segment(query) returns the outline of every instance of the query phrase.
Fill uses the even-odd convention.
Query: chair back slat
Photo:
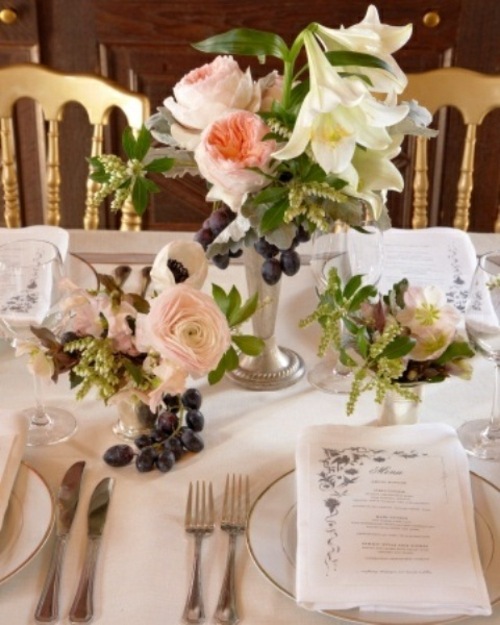
[[[47,125],[46,146],[44,223],[58,225],[61,220],[61,166],[59,152],[59,124],[63,118],[65,105],[73,102],[80,104],[86,111],[89,123],[93,127],[91,144],[87,153],[92,157],[103,153],[103,127],[108,124],[111,111],[116,108],[122,111],[129,126],[137,133],[149,116],[149,103],[146,96],[128,90],[101,76],[86,74],[65,74],[37,64],[19,64],[0,68],[0,118],[2,173],[2,184],[4,196],[4,216],[7,227],[17,227],[22,226],[13,123],[13,110],[17,101],[23,98],[30,98],[38,104]],[[82,207],[84,229],[96,229],[99,225],[99,215],[89,198],[100,187],[88,177],[87,181],[85,207]],[[141,228],[141,219],[136,214],[129,199],[122,212],[121,229],[137,230]]]
[[[465,230],[469,229],[471,200],[473,188],[477,128],[489,112],[500,107],[500,76],[485,74],[461,68],[443,68],[421,73],[408,75],[408,85],[402,97],[403,100],[416,100],[433,114],[446,107],[452,107],[460,111],[465,127],[465,137],[461,160],[460,172],[456,187],[456,199],[453,223],[454,227]],[[428,227],[428,198],[429,188],[428,165],[428,140],[418,136],[415,145],[413,192],[413,206],[412,227],[417,228]],[[494,229],[500,229],[500,216]]]

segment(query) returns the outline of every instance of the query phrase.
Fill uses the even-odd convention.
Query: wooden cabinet
[[[314,21],[332,26],[349,25],[360,20],[366,11],[367,0],[352,0],[334,5],[324,0],[250,0],[240,3],[228,0],[72,0],[13,0],[9,3],[20,12],[17,24],[0,25],[0,57],[5,64],[30,58],[62,70],[98,72],[146,94],[154,110],[171,92],[173,85],[187,72],[213,58],[195,50],[190,44],[237,26],[251,27],[279,32],[289,43],[301,28]],[[486,72],[500,72],[500,54],[497,34],[500,28],[500,3],[496,0],[400,0],[380,0],[376,3],[383,22],[400,25],[411,22],[414,26],[413,38],[397,57],[405,71],[414,72],[441,66],[458,65]],[[186,177],[179,180],[161,179],[162,192],[154,197],[151,208],[146,214],[144,227],[154,229],[196,229],[211,209],[204,200],[206,190],[202,180]],[[491,231],[497,215],[500,191],[500,173],[498,165],[500,149],[500,112],[491,114],[478,139],[479,150],[470,230]],[[436,153],[435,160],[443,184],[434,204],[432,223],[451,225],[454,188],[451,172],[457,167],[453,156],[445,161]],[[407,157],[403,152],[398,162],[407,179],[405,193],[391,196],[390,209],[394,225],[406,227],[410,225],[410,203],[411,187]],[[75,172],[74,180],[86,173],[77,149],[79,110],[72,112],[63,138],[67,147],[62,161]],[[456,155],[461,138],[453,115],[441,119],[440,130],[445,136],[446,153]],[[62,190],[71,212],[64,225],[79,227],[82,201],[75,185]],[[118,117],[109,134],[107,150],[118,151],[122,121]],[[251,64],[255,75],[268,71],[269,65],[262,67],[248,59],[240,59],[242,65]],[[103,217],[108,225],[114,225],[114,219],[106,213]]]

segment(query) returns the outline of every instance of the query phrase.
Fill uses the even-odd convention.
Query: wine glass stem
[[[500,440],[500,361],[495,364],[495,372],[494,395],[492,410],[489,424],[483,435],[489,439]]]
[[[50,423],[50,419],[45,409],[44,402],[43,381],[39,375],[33,375],[34,383],[35,409],[31,421],[31,426],[45,426]]]

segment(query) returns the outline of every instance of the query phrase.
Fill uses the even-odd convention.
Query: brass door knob
[[[436,11],[430,11],[426,13],[425,14],[422,20],[424,25],[429,28],[433,28],[437,27],[440,23],[441,19],[440,14]]]
[[[9,8],[5,8],[1,10],[0,11],[0,22],[7,25],[11,24],[15,22],[16,22],[18,16],[15,10]]]

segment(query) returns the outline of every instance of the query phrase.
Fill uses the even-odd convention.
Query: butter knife
[[[65,548],[77,507],[83,470],[85,465],[85,461],[80,461],[73,464],[67,471],[62,481],[58,491],[56,505],[56,537],[51,559],[45,582],[35,613],[36,622],[49,623],[58,619],[58,602],[61,568]]]
[[[95,488],[90,500],[88,511],[88,539],[85,560],[76,594],[69,615],[70,623],[90,622],[93,617],[93,594],[94,578],[97,558],[114,482],[113,478],[104,478]]]

